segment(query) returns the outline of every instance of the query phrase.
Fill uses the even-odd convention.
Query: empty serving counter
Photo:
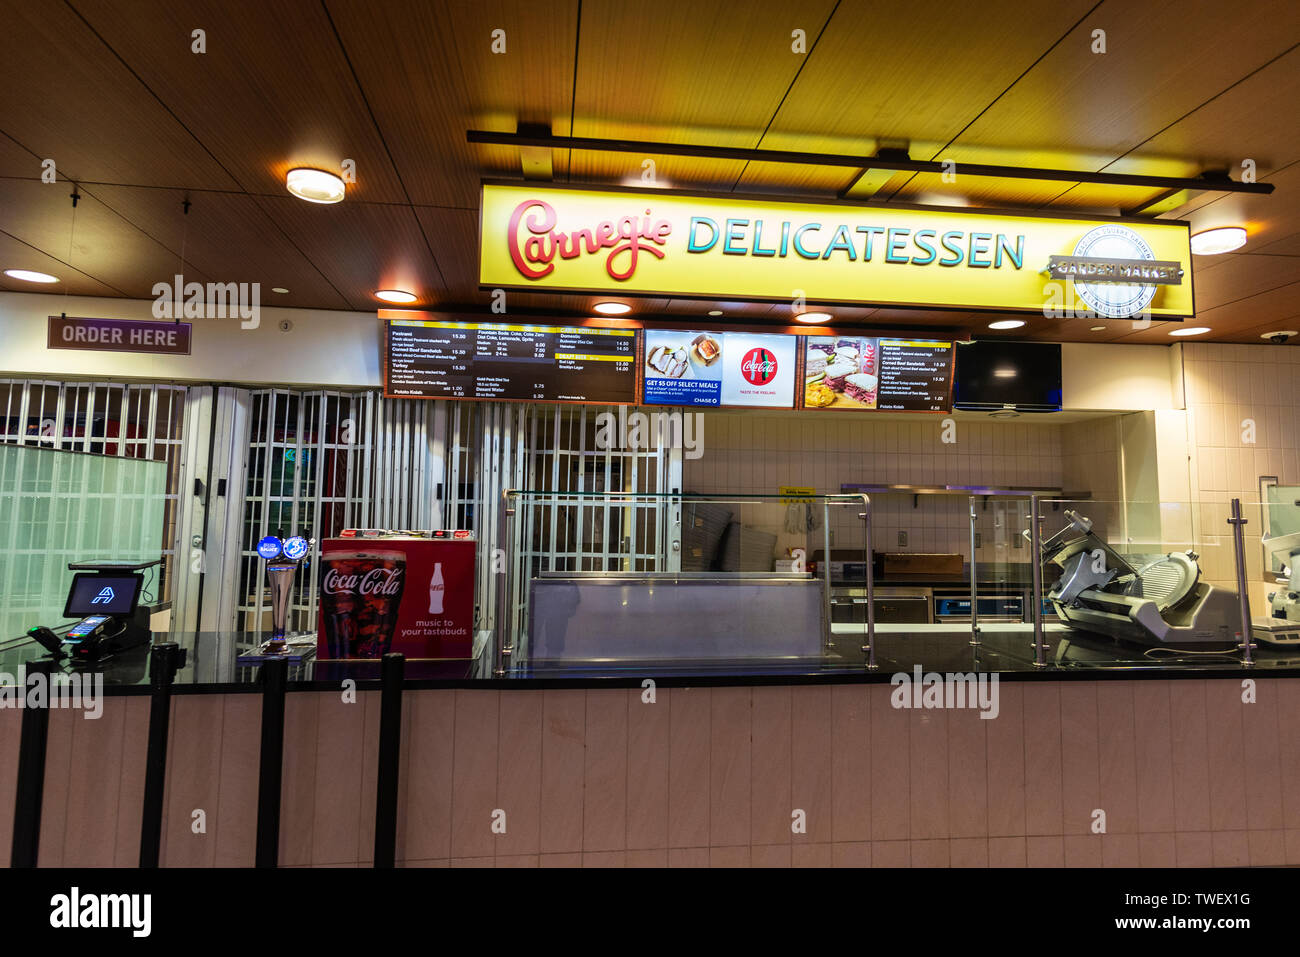
[[[529,580],[528,658],[533,661],[645,661],[678,659],[791,658],[820,656],[826,628],[824,582],[801,574],[695,572],[668,573],[594,572],[590,573],[550,573]]]

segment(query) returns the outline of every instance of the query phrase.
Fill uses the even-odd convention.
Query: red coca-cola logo
[[[670,220],[651,220],[652,211],[646,208],[644,217],[624,216],[615,221],[605,219],[589,229],[578,229],[567,232],[556,230],[557,218],[554,208],[542,200],[532,199],[520,202],[509,219],[507,243],[512,261],[518,271],[528,279],[539,279],[553,272],[556,258],[569,260],[610,249],[604,266],[610,278],[621,281],[631,278],[637,269],[639,252],[647,252],[660,259],[665,255],[657,246],[663,246],[671,229]]]
[[[373,595],[391,597],[400,593],[402,582],[402,571],[398,568],[380,568],[369,569],[364,575],[342,573],[332,567],[325,572],[322,583],[323,592],[330,595],[356,593],[365,596]]]
[[[773,381],[776,376],[778,367],[776,357],[771,351],[761,348],[754,348],[747,352],[743,358],[741,366],[741,372],[746,381],[755,386],[761,386],[766,385]]]

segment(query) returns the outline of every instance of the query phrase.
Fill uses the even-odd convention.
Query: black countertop
[[[733,659],[714,661],[568,662],[555,666],[532,662],[524,672],[504,679],[474,678],[474,661],[407,660],[405,667],[407,688],[505,688],[638,686],[647,676],[666,686],[887,682],[896,672],[910,672],[917,664],[928,671],[997,672],[1006,680],[1116,678],[1240,677],[1244,674],[1300,678],[1300,648],[1280,649],[1260,644],[1252,667],[1243,666],[1240,649],[1199,645],[1192,653],[1119,641],[1054,623],[1044,627],[1047,668],[1035,668],[1032,627],[1021,624],[990,624],[983,627],[980,646],[971,646],[968,626],[952,623],[941,625],[880,625],[875,639],[878,670],[868,671],[862,647],[865,637],[863,625],[836,625],[830,648],[820,657],[801,659]],[[258,667],[236,667],[235,652],[247,650],[260,635],[203,633],[155,634],[154,641],[173,640],[189,650],[189,661],[176,675],[175,693],[259,692]],[[92,665],[71,665],[66,659],[55,666],[55,673],[101,675],[106,695],[149,694],[149,645],[139,645]],[[380,661],[315,661],[289,670],[289,691],[337,689],[342,679],[354,679],[360,688],[379,688]],[[0,651],[0,670],[16,678],[21,667],[41,658],[44,649],[30,641]]]

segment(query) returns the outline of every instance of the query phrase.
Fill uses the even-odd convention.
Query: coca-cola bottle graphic
[[[863,344],[861,370],[863,373],[876,375],[876,342],[873,340],[865,340]]]
[[[325,553],[321,558],[322,572],[320,594],[323,626],[329,658],[380,658],[390,649],[404,586],[406,556],[404,552],[373,549],[359,549],[354,551]]]
[[[445,589],[441,563],[435,563],[434,570],[429,583],[429,615],[441,615],[443,611],[444,593]]]

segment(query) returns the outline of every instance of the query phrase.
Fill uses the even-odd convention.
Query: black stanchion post
[[[142,810],[139,864],[140,868],[155,868],[159,866],[171,701],[171,691],[179,659],[179,646],[173,642],[156,643],[150,650],[150,671],[151,701]]]
[[[49,711],[47,707],[27,707],[22,711],[15,808],[11,854],[11,866],[15,868],[33,868],[37,866],[48,736]],[[45,702],[49,702],[52,661],[44,660],[28,663],[26,667],[27,678],[20,692],[25,696],[33,675],[40,675],[46,686]]]
[[[263,687],[255,865],[259,867],[275,868],[278,864],[284,723],[287,662],[281,658],[270,658],[261,665],[260,675]]]
[[[378,772],[377,776],[374,863],[374,868],[393,868],[395,863],[396,823],[400,766],[400,747],[404,669],[405,657],[397,652],[383,655],[381,670],[381,720],[379,734]]]

